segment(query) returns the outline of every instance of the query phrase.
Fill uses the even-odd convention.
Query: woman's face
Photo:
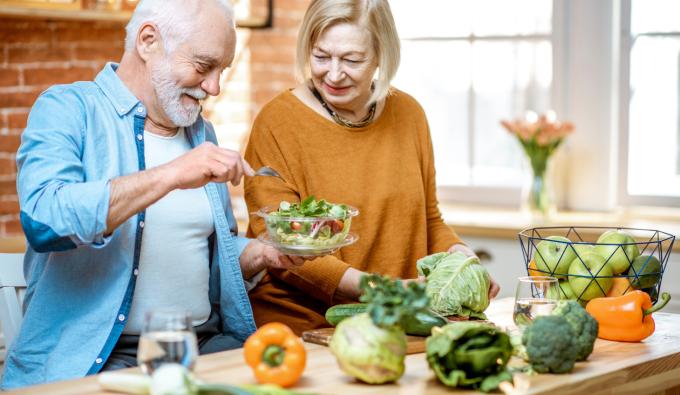
[[[355,24],[341,23],[332,26],[324,31],[313,45],[310,62],[312,82],[327,103],[336,109],[352,111],[358,111],[367,106],[371,91],[371,83],[377,68],[377,60],[372,49],[370,36],[368,31]]]

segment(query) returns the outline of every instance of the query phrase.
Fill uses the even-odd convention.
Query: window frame
[[[564,85],[566,87],[565,70],[562,65],[567,56],[565,42],[565,21],[566,9],[563,1],[552,0],[551,32],[547,34],[499,35],[477,36],[473,34],[466,36],[406,38],[402,41],[462,41],[472,44],[476,42],[490,42],[503,40],[512,41],[547,41],[551,44],[552,56],[552,79],[550,91],[550,107],[559,114],[564,113],[565,108]],[[524,185],[513,186],[443,185],[437,184],[437,197],[440,202],[446,204],[468,204],[515,208],[521,208]],[[474,116],[476,110],[474,106],[474,85],[468,91],[469,102],[467,135],[468,139],[467,147],[469,154],[468,165],[474,165],[475,151],[474,135],[475,129]],[[526,183],[530,181],[530,168],[527,166],[522,173]],[[555,185],[555,191],[558,196],[563,188],[559,185]],[[555,180],[561,180],[565,178],[561,175],[556,175]]]
[[[621,206],[648,206],[671,207],[680,207],[680,197],[676,197],[652,195],[632,195],[628,193],[628,162],[630,126],[629,127],[631,94],[630,83],[631,53],[635,38],[631,35],[632,9],[632,0],[622,0],[618,18],[620,24],[619,35],[620,44],[619,49],[619,90],[618,115],[620,147],[618,161],[619,170],[617,201]],[[650,36],[659,34],[642,34],[638,36]],[[675,32],[667,35],[679,35],[680,33]]]

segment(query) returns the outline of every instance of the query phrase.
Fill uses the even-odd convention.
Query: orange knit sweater
[[[310,195],[335,203],[343,203],[359,208],[359,216],[353,218],[350,231],[360,236],[358,241],[332,255],[306,262],[302,267],[286,271],[270,270],[257,287],[249,293],[257,326],[274,321],[286,323],[299,335],[303,330],[328,326],[323,315],[329,306],[346,301],[334,299],[334,293],[343,274],[350,266],[365,272],[375,272],[401,278],[416,278],[415,260],[432,253],[444,251],[460,240],[451,228],[444,224],[437,205],[433,151],[426,117],[421,107],[413,98],[395,89],[387,99],[382,115],[370,125],[357,129],[345,128],[323,117],[304,104],[289,91],[282,93],[265,106],[255,120],[244,158],[255,168],[265,165],[271,166],[282,175],[286,183],[271,177],[252,177],[245,180],[245,198],[250,213],[264,206],[277,207],[280,201],[298,202]],[[253,237],[265,231],[263,219],[251,215],[247,236]]]

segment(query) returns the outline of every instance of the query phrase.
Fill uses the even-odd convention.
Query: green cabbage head
[[[419,274],[427,278],[426,293],[430,300],[430,309],[441,315],[447,316],[452,315],[486,319],[484,312],[490,302],[488,296],[490,285],[490,276],[477,257],[469,257],[460,252],[450,253],[443,252],[430,255],[417,261],[417,269]]]
[[[330,343],[330,350],[335,356],[342,370],[349,375],[369,384],[380,384],[398,380],[404,373],[404,359],[406,354],[407,342],[404,332],[398,327],[382,328],[375,325],[368,313],[363,313],[344,320],[338,324]]]

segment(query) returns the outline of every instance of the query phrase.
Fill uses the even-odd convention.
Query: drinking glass
[[[555,307],[559,296],[559,286],[558,281],[555,277],[539,276],[519,277],[516,291],[513,318],[514,322],[520,330],[530,324],[538,316],[545,315],[549,315]]]
[[[150,376],[155,369],[166,363],[178,363],[192,371],[198,352],[197,339],[193,329],[191,316],[190,312],[175,310],[154,310],[146,313],[143,329],[139,341],[137,359],[142,371]]]

